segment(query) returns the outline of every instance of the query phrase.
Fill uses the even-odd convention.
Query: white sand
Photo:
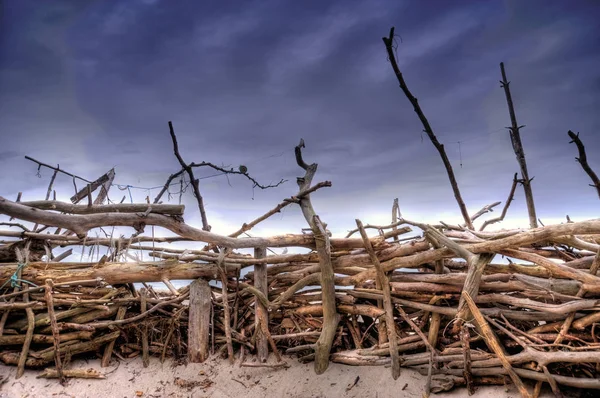
[[[109,374],[105,380],[70,379],[66,387],[61,386],[57,379],[39,379],[35,377],[41,372],[28,370],[22,378],[15,380],[16,367],[0,366],[0,379],[8,379],[0,388],[0,398],[88,398],[173,397],[189,398],[206,397],[262,398],[273,397],[365,397],[382,398],[421,397],[424,390],[425,377],[409,369],[403,369],[400,378],[394,382],[387,367],[353,367],[332,363],[324,375],[317,376],[313,370],[313,364],[300,364],[292,358],[285,359],[292,366],[286,369],[240,368],[237,363],[233,367],[221,359],[211,359],[203,364],[192,364],[185,366],[173,366],[169,360],[163,364],[153,357],[148,368],[143,368],[140,358],[120,363],[118,369],[116,361],[107,368],[100,368],[99,361],[75,361],[69,368],[93,368]],[[478,398],[490,397],[499,398],[520,396],[513,385],[506,387],[479,387],[473,397]],[[467,397],[466,389],[461,388],[445,394],[432,394],[432,397]],[[186,388],[185,381],[200,382],[199,386]],[[347,390],[359,376],[359,381],[351,389]]]

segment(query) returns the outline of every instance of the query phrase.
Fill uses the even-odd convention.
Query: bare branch
[[[236,174],[245,176],[248,179],[253,182],[253,186],[261,189],[265,189],[277,187],[288,180],[282,179],[276,184],[272,184],[266,185],[261,184],[248,174],[247,168],[245,171],[238,171],[231,169],[226,169],[222,167],[217,166],[209,162],[202,162],[200,163],[191,163],[189,167],[209,167],[222,172],[227,175],[228,174]]]
[[[41,167],[42,166],[51,169],[69,176],[75,179],[78,179],[83,181],[87,183],[91,183],[92,182],[88,180],[73,174],[61,169],[47,164],[39,161],[28,156],[25,156],[26,159],[31,161],[37,164]]]
[[[472,223],[459,189],[453,170],[452,166],[448,158],[443,145],[440,144],[432,129],[419,104],[417,98],[412,95],[406,84],[395,57],[393,48],[394,32],[394,26],[390,31],[389,37],[382,37],[387,51],[388,57],[401,88],[405,95],[411,103],[421,122],[423,124],[424,130],[439,153],[441,157],[446,170],[458,205],[466,225],[469,229],[473,229]]]
[[[531,180],[528,173],[525,155],[520,136],[520,128],[524,127],[517,124],[513,103],[509,87],[510,82],[507,81],[506,75],[504,67],[504,63],[500,63],[502,77],[501,86],[505,92],[511,120],[510,136],[514,152],[521,170],[522,182],[525,193],[526,201],[528,209],[530,224],[530,228],[538,228],[537,219],[531,184]]]
[[[589,176],[593,183],[591,186],[596,188],[599,198],[600,196],[600,180],[596,174],[591,168],[588,163],[584,145],[583,144],[579,137],[579,133],[575,134],[569,129],[568,134],[571,139],[570,143],[575,143],[578,149],[580,155],[575,159],[579,162],[583,169]]]
[[[513,200],[514,194],[518,183],[517,176],[516,172],[513,178],[513,183],[504,207],[500,216],[492,219],[487,220],[481,225],[480,231],[484,230],[486,226],[503,220],[511,203]]]
[[[203,199],[200,193],[198,179],[195,178],[193,171],[191,167],[185,163],[179,151],[177,139],[174,130],[173,125],[170,120],[168,123],[173,144],[174,153],[178,160],[181,166],[187,173],[189,177],[192,184],[194,195],[197,200],[203,226],[203,230],[210,231],[211,227],[208,222],[204,206]]]

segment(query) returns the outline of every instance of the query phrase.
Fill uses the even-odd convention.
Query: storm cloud
[[[316,210],[335,232],[351,229],[357,216],[370,223],[388,221],[393,198],[398,198],[405,217],[420,220],[461,220],[442,163],[393,75],[381,38],[395,25],[398,61],[409,86],[448,152],[469,210],[473,213],[485,204],[506,199],[517,166],[506,127],[510,124],[505,97],[500,85],[500,61],[506,65],[522,135],[538,211],[541,221],[598,217],[600,206],[590,181],[574,158],[577,154],[566,133],[569,129],[581,132],[591,166],[600,172],[600,18],[600,3],[593,1],[368,1],[276,1],[212,2],[151,0],[47,1],[3,1],[0,28],[0,195],[13,199],[22,190],[26,199],[41,198],[52,172],[42,169],[38,179],[36,165],[24,159],[24,154],[92,179],[115,166],[117,184],[145,188],[160,186],[179,166],[172,152],[167,122],[173,121],[184,159],[234,167],[243,164],[262,183],[289,181],[275,189],[261,191],[243,178],[218,176],[210,169],[198,171],[210,221],[223,234],[256,217],[298,190],[295,178],[304,174],[294,161],[293,149],[302,137],[306,141],[305,161],[320,163],[316,181],[332,180],[333,186],[312,195]],[[291,207],[260,230],[295,232],[305,224],[298,210]],[[517,225],[528,225],[521,188],[509,213]],[[190,190],[185,196],[188,223],[200,225]],[[72,182],[59,176],[56,191],[64,201],[72,194]],[[157,190],[131,189],[134,200],[155,197]],[[115,189],[111,196],[117,201],[129,192]]]

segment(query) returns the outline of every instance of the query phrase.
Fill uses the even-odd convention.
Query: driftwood
[[[416,97],[411,93],[406,84],[403,76],[399,68],[394,51],[394,33],[395,29],[392,27],[388,37],[382,37],[387,52],[388,58],[401,88],[408,99],[411,103],[424,128],[424,131],[428,136],[432,143],[439,153],[449,178],[454,195],[466,225],[469,229],[473,229],[472,221],[469,215],[456,180],[452,166],[445,151],[443,144],[440,144],[420,106]]]
[[[384,41],[395,75],[445,165],[464,222],[455,226],[441,221],[433,225],[406,220],[400,213],[399,200],[394,200],[390,225],[361,224],[344,238],[333,237],[313,207],[311,197],[319,188],[332,186],[330,181],[311,184],[318,167],[303,160],[304,141],[295,148],[296,161],[306,174],[298,179],[299,191],[228,235],[212,234],[204,211],[200,229],[183,221],[184,207],[160,202],[175,178],[186,176],[193,185],[201,215],[204,210],[194,168],[207,166],[225,174],[238,174],[262,189],[279,185],[260,185],[241,165],[238,171],[206,162],[184,163],[171,125],[171,137],[181,170],[171,175],[153,203],[103,204],[115,177],[113,169],[94,182],[30,158],[40,166],[54,170],[43,201],[13,201],[0,197],[0,212],[11,219],[2,223],[0,257],[0,362],[16,366],[19,378],[26,367],[39,368],[55,365],[39,377],[103,377],[98,373],[69,368],[71,356],[102,357],[102,367],[112,360],[141,356],[146,365],[151,356],[201,363],[213,354],[228,357],[232,364],[238,352],[240,366],[280,369],[288,366],[279,353],[295,354],[301,362],[314,362],[315,373],[325,373],[330,361],[355,366],[389,366],[395,379],[403,366],[428,374],[425,395],[464,386],[471,392],[476,385],[515,383],[523,396],[536,395],[546,382],[557,395],[569,388],[600,389],[598,326],[600,318],[600,218],[525,229],[489,231],[484,228],[505,218],[518,183],[530,184],[523,167],[521,181],[515,176],[500,217],[484,219],[501,202],[492,202],[469,216],[453,174],[451,165],[417,101],[409,91],[393,56],[394,29]],[[288,205],[299,205],[309,227],[301,233],[267,237],[241,236]],[[55,200],[54,179],[65,175],[85,184],[74,192],[74,204]],[[503,75],[512,124],[511,135],[518,159],[523,155],[506,79]],[[86,261],[61,261],[81,249],[92,253]],[[273,253],[271,248],[310,248],[307,253]],[[200,242],[196,248],[169,248],[171,242]],[[128,238],[118,229],[108,234],[106,227],[127,227],[136,231]],[[172,236],[155,237],[155,226],[171,232]],[[580,149],[579,163],[587,163],[576,136],[571,137]],[[193,281],[189,286],[177,288],[176,280]],[[159,282],[166,288],[158,292],[148,282]],[[237,251],[245,248],[254,250],[254,256]],[[278,362],[269,363],[269,350]],[[101,189],[94,201],[93,190]],[[537,382],[532,390],[527,381]],[[102,227],[103,236],[94,235]]]
[[[511,127],[509,127],[511,141],[521,172],[521,184],[523,185],[528,211],[531,228],[535,228],[538,226],[534,200],[531,185],[531,179],[529,177],[524,151],[520,136],[520,129],[524,127],[518,125],[515,114],[514,106],[510,90],[510,83],[507,79],[505,70],[504,63],[500,63],[502,79],[500,83],[505,93],[511,121]]]
[[[597,175],[588,164],[584,145],[579,137],[579,133],[575,134],[569,129],[568,134],[571,139],[571,143],[575,143],[578,149],[579,156],[576,159],[580,164],[583,169],[588,175],[592,181],[591,186],[596,188],[599,197],[600,199],[600,179]]]

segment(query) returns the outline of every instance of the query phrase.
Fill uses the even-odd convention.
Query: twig
[[[473,222],[477,219],[483,215],[488,212],[493,212],[493,208],[499,205],[502,202],[495,202],[490,204],[486,205],[474,214],[471,217],[471,221]],[[463,227],[467,226],[463,224]]]
[[[142,357],[143,367],[145,368],[149,366],[149,354],[148,331],[148,327],[147,323],[141,324]],[[140,296],[140,312],[144,314],[147,310],[147,288],[143,288],[139,290]]]
[[[548,370],[546,366],[541,366],[542,369],[545,376],[546,376],[547,380],[550,385],[553,392],[555,394],[556,398],[563,398],[563,394],[562,394],[554,377]]]
[[[187,172],[185,168],[175,173],[170,175],[165,184],[159,193],[158,193],[153,202],[154,204],[158,204],[162,196],[168,189],[173,179],[174,179],[180,176],[185,172]],[[183,191],[183,188],[180,190]]]
[[[288,363],[284,362],[277,363],[273,364],[267,363],[249,363],[248,362],[240,364],[240,367],[246,367],[267,368],[289,368],[290,366]]]
[[[314,185],[307,189],[300,192],[296,195],[290,198],[287,198],[282,202],[272,209],[263,215],[248,223],[244,223],[241,228],[227,236],[232,237],[238,237],[243,233],[248,231],[261,222],[265,220],[271,216],[279,212],[285,207],[293,203],[297,203],[304,197],[315,191],[320,188],[325,187],[331,187],[331,181],[325,181]]]
[[[51,166],[47,164],[34,159],[28,156],[25,156],[25,159],[29,160],[39,165],[59,172],[69,176],[75,179],[78,179],[87,183],[91,183],[91,181],[65,171],[65,170]]]
[[[209,162],[202,162],[200,163],[191,163],[189,167],[209,167],[221,172],[226,175],[231,174],[236,174],[245,176],[249,180],[253,182],[253,186],[262,189],[274,188],[288,181],[282,178],[278,183],[265,185],[261,184],[248,174],[247,170],[241,169],[243,170],[238,171],[231,169],[226,169],[215,165]]]
[[[507,199],[505,203],[504,207],[500,216],[492,219],[486,220],[481,226],[479,231],[483,231],[487,225],[489,225],[503,220],[513,199],[517,184],[518,185],[517,174],[516,172],[513,178],[513,183]]]

